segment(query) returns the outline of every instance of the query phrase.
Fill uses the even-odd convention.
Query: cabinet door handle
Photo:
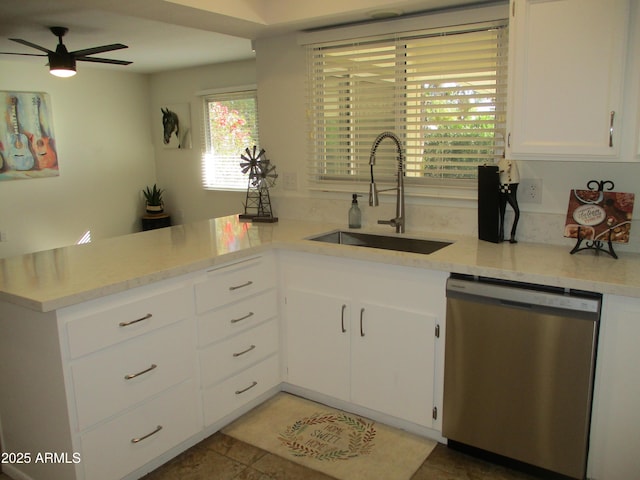
[[[155,430],[141,437],[131,439],[131,443],[136,444],[154,435],[163,429],[162,425],[158,425]]]
[[[233,353],[233,357],[238,357],[243,355],[255,349],[256,347],[256,346],[252,344],[252,345],[243,351],[235,353]]]
[[[363,320],[365,309],[366,308],[361,308],[360,313],[360,333],[361,337],[364,337],[365,335],[363,327]]]
[[[341,314],[341,329],[342,333],[346,333],[345,322],[344,316],[347,305],[345,304],[342,305]]]
[[[149,313],[144,316],[140,318],[134,320],[122,322],[118,323],[120,327],[124,327],[132,325],[147,319],[151,319],[152,315],[153,314]]]
[[[137,373],[129,374],[124,376],[124,380],[129,380],[135,378],[151,371],[157,368],[157,364],[150,364],[152,365],[148,368]]]
[[[613,141],[614,127],[615,111],[611,111],[610,114],[610,118],[609,139],[609,147],[613,147]]]
[[[236,390],[234,394],[239,395],[251,389],[257,385],[258,383],[257,381],[253,381],[251,385],[245,388],[240,390]]]
[[[240,285],[234,286],[229,287],[229,290],[232,291],[246,287],[252,285],[253,283],[252,281],[248,281],[245,283]]]
[[[246,315],[238,318],[232,319],[231,318],[230,323],[234,324],[241,321],[251,317],[254,315],[254,312],[250,312]]]

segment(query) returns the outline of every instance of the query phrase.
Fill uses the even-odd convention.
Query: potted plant
[[[142,191],[144,195],[146,202],[146,209],[147,213],[158,214],[163,212],[164,206],[162,199],[163,189],[158,188],[155,183],[152,188],[148,186]]]

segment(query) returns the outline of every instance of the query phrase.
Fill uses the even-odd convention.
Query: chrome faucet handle
[[[395,226],[396,224],[396,219],[392,219],[390,220],[378,220],[377,223],[380,224]]]
[[[386,220],[378,220],[377,223],[380,224],[389,225],[395,228],[396,229],[396,233],[404,233],[405,231],[404,223],[404,218],[392,218],[394,219]]]

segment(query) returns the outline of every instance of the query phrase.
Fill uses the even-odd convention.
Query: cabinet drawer
[[[262,362],[221,383],[203,391],[203,397],[205,424],[210,425],[228,415],[237,409],[279,384],[280,380],[278,355],[275,354]]]
[[[193,295],[191,289],[187,286],[159,292],[144,298],[132,299],[128,296],[122,296],[128,299],[115,306],[107,306],[91,314],[68,321],[67,328],[71,358],[75,358],[117,343],[146,333],[191,316],[193,311]]]
[[[278,325],[276,320],[274,319],[227,340],[210,346],[200,352],[200,361],[202,381],[202,386],[207,387],[224,378],[232,375],[244,368],[262,359],[278,350]]]
[[[273,262],[271,257],[260,257],[225,267],[214,269],[207,273],[207,278],[195,285],[196,309],[197,313],[202,313],[208,310],[242,299],[271,287],[275,286],[275,275]]]
[[[194,376],[194,361],[193,357],[194,345],[191,322],[180,322],[154,333],[138,338],[79,360],[71,366],[75,395],[79,429],[83,430],[89,426],[162,391],[184,380]]]
[[[187,381],[177,386],[133,410],[102,425],[82,435],[82,462],[87,480],[112,480],[121,478],[152,460],[198,432],[201,428],[194,381]]]
[[[277,295],[275,290],[267,290],[267,291],[252,297],[208,312],[198,317],[198,342],[201,347],[247,329],[276,316],[277,312]]]

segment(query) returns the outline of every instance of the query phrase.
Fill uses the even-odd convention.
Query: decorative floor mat
[[[310,468],[342,480],[409,480],[435,447],[436,442],[345,412],[286,393],[280,393],[223,429],[223,433]]]

